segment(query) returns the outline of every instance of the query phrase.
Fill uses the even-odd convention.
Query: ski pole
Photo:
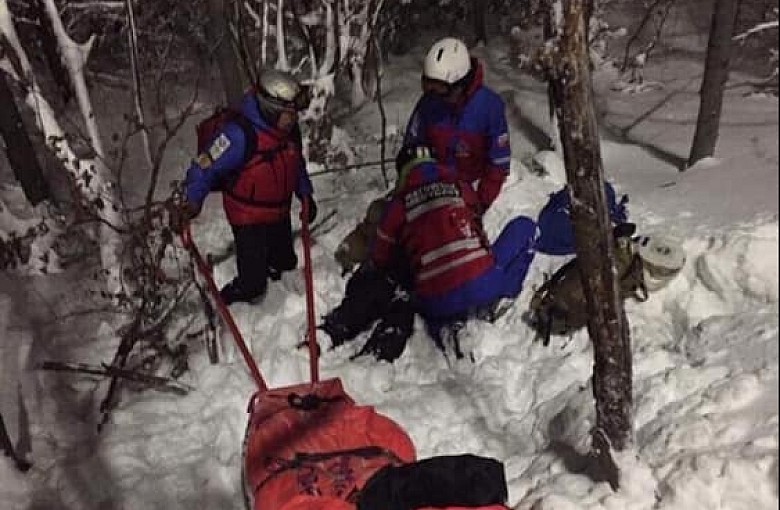
[[[233,336],[236,345],[241,353],[248,368],[260,391],[267,391],[268,387],[233,318],[231,313],[221,297],[218,289],[213,279],[210,268],[200,253],[192,237],[189,222],[182,231],[181,238],[183,245],[191,254],[200,272],[204,278],[207,286],[212,295],[218,310]]]
[[[311,235],[309,227],[309,219],[310,199],[305,199],[302,205],[302,240],[304,255],[304,270],[306,289],[307,323],[307,331],[310,362],[310,377],[312,385],[319,382],[319,371],[318,364],[319,350],[316,338],[316,326],[315,321],[314,298],[311,252]]]

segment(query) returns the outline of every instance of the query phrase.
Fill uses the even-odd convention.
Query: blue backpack
[[[550,195],[548,201],[541,211],[537,222],[540,234],[536,244],[536,251],[552,255],[567,255],[575,253],[575,246],[573,228],[570,217],[570,199],[566,187]],[[627,222],[627,214],[626,205],[628,201],[628,195],[623,195],[618,203],[614,187],[606,181],[605,189],[610,217],[614,225]]]

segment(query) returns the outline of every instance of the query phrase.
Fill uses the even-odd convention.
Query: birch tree
[[[235,45],[228,22],[231,0],[208,0],[208,7],[209,19],[205,26],[208,38],[214,45],[213,53],[220,70],[220,75],[227,104],[237,104],[241,99],[246,83],[240,69],[238,56],[235,50]]]
[[[78,155],[61,125],[54,109],[39,87],[29,60],[19,40],[6,0],[0,0],[0,36],[4,37],[6,51],[0,63],[4,71],[22,86],[25,104],[36,113],[37,126],[44,138],[46,145],[62,163],[81,199],[98,221],[97,230],[102,265],[107,278],[107,288],[110,293],[118,293],[121,287],[119,256],[121,244],[119,233],[123,223],[109,169],[105,163],[103,146],[84,76],[84,67],[94,40],[90,39],[84,44],[77,44],[66,33],[53,0],[44,0],[44,5],[53,27],[60,49],[60,53],[73,85],[81,114],[87,132],[91,150],[88,156]]]
[[[605,188],[598,130],[592,94],[589,55],[587,41],[587,0],[567,0],[563,6],[556,2],[550,15],[556,27],[555,40],[548,43],[550,78],[564,156],[569,192],[571,196],[571,215],[574,228],[577,256],[584,269],[581,273],[589,312],[588,330],[594,346],[593,388],[596,406],[596,433],[593,441],[597,449],[609,444],[618,451],[627,448],[632,440],[632,371],[629,329],[620,295],[616,270],[613,235],[605,197]]]

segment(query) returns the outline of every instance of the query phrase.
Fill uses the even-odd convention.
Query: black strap
[[[328,398],[319,396],[315,394],[307,394],[302,396],[292,392],[287,398],[288,404],[293,408],[306,411],[318,410],[322,403],[331,403],[343,400],[343,397],[339,396]]]
[[[254,494],[273,479],[281,474],[291,470],[297,469],[308,464],[314,464],[334,458],[341,457],[358,457],[364,459],[369,459],[379,457],[385,457],[395,464],[402,464],[403,462],[399,457],[392,452],[383,448],[376,446],[369,446],[360,448],[314,453],[296,452],[292,459],[265,457],[265,461],[266,465],[274,463],[280,467],[270,472],[267,477],[254,487]]]
[[[378,446],[368,446],[358,448],[325,452],[311,453],[297,452],[294,457],[290,462],[290,467],[298,467],[306,463],[314,463],[319,462],[333,458],[346,456],[367,459],[384,456],[389,458],[394,461],[401,462],[399,458],[393,453],[385,449]]]
[[[232,120],[242,129],[245,139],[244,162],[248,162],[253,155],[257,150],[257,133],[250,120],[242,113],[236,110]]]

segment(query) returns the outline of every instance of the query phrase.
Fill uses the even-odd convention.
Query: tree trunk
[[[232,0],[208,0],[208,7],[209,19],[205,26],[207,37],[214,45],[214,51],[213,55],[216,60],[220,70],[220,75],[227,104],[234,105],[240,103],[245,86],[244,80],[239,63],[239,59],[232,40],[228,22],[229,6]]]
[[[474,26],[475,36],[475,44],[478,44],[481,40],[486,46],[488,41],[485,11],[486,11],[488,2],[484,0],[472,0],[472,9]]]
[[[557,134],[558,128],[558,124],[555,112],[555,98],[554,85],[549,78],[547,85],[547,95],[549,122],[547,128],[548,142],[547,149],[558,152],[560,148],[560,138]],[[545,0],[545,5],[543,23],[543,37],[545,41],[553,40],[559,36],[558,31],[560,21],[556,19],[556,11],[561,6],[556,6],[555,0]]]
[[[596,425],[609,439],[612,447],[619,451],[627,447],[632,440],[632,375],[630,339],[628,326],[619,292],[619,282],[616,275],[614,245],[611,225],[606,204],[605,189],[598,131],[592,93],[585,16],[587,2],[583,0],[567,0],[564,7],[562,25],[559,29],[558,55],[555,57],[552,82],[572,206],[571,211],[578,259],[582,268],[583,287],[588,298],[588,330],[594,346],[593,390],[596,403]]]
[[[700,103],[695,134],[688,162],[689,167],[701,159],[713,155],[719,134],[719,127],[722,107],[724,88],[728,78],[732,44],[732,37],[734,32],[738,0],[715,0],[703,79],[700,91]]]
[[[36,155],[34,147],[23,122],[4,72],[0,71],[0,111],[5,112],[0,117],[0,135],[4,140],[8,160],[16,178],[20,183],[26,198],[32,205],[36,205],[42,201],[50,198],[48,185]]]
[[[290,66],[286,49],[285,25],[284,20],[284,0],[277,0],[276,25],[276,44],[277,56],[276,69],[284,71],[290,71]]]

